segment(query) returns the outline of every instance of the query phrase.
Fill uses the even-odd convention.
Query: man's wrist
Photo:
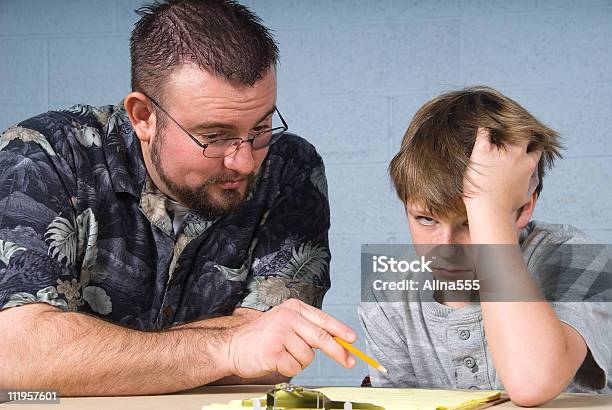
[[[221,355],[223,363],[223,367],[228,376],[237,376],[237,371],[233,357],[234,357],[234,353],[235,333],[235,329],[231,329],[229,336],[222,344]]]
[[[232,375],[229,360],[229,347],[232,330],[228,329],[219,329],[199,327],[192,327],[188,328],[180,329],[181,332],[188,332],[189,336],[185,338],[189,340],[190,345],[187,360],[189,364],[190,372],[198,385],[208,384],[212,381],[216,380]],[[211,379],[212,373],[214,373],[213,380]],[[179,335],[179,337],[184,338],[184,336]]]

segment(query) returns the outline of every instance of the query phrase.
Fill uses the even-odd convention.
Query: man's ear
[[[530,200],[520,209],[519,214],[517,218],[516,225],[519,230],[523,229],[529,222],[535,210],[535,206],[539,195],[535,192],[533,192],[530,197]]]
[[[124,99],[124,106],[132,126],[135,131],[138,138],[142,143],[148,143],[155,134],[156,130],[156,116],[151,108],[149,100],[143,93],[137,92],[130,92]]]

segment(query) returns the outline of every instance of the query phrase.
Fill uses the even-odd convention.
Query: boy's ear
[[[538,198],[538,194],[536,192],[532,192],[530,199],[519,211],[517,218],[516,225],[519,230],[523,229],[529,222],[535,210],[535,206]]]

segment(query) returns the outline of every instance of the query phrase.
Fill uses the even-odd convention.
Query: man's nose
[[[233,154],[224,157],[224,163],[225,167],[236,172],[241,175],[246,175],[250,174],[254,171],[255,163],[253,156],[253,150],[251,144],[247,141],[243,141],[238,148]]]

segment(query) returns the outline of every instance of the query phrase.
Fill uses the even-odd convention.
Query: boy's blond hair
[[[558,133],[544,125],[516,102],[487,86],[475,86],[441,95],[426,103],[414,116],[404,136],[400,150],[390,163],[389,172],[399,198],[405,203],[414,203],[424,207],[424,211],[436,216],[444,216],[450,213],[465,214],[463,202],[463,176],[469,163],[478,127],[488,128],[494,144],[501,146],[528,140],[528,151],[543,151],[538,167],[539,184],[536,189],[538,196],[542,188],[545,169],[552,167],[554,159],[560,156],[561,146]]]

